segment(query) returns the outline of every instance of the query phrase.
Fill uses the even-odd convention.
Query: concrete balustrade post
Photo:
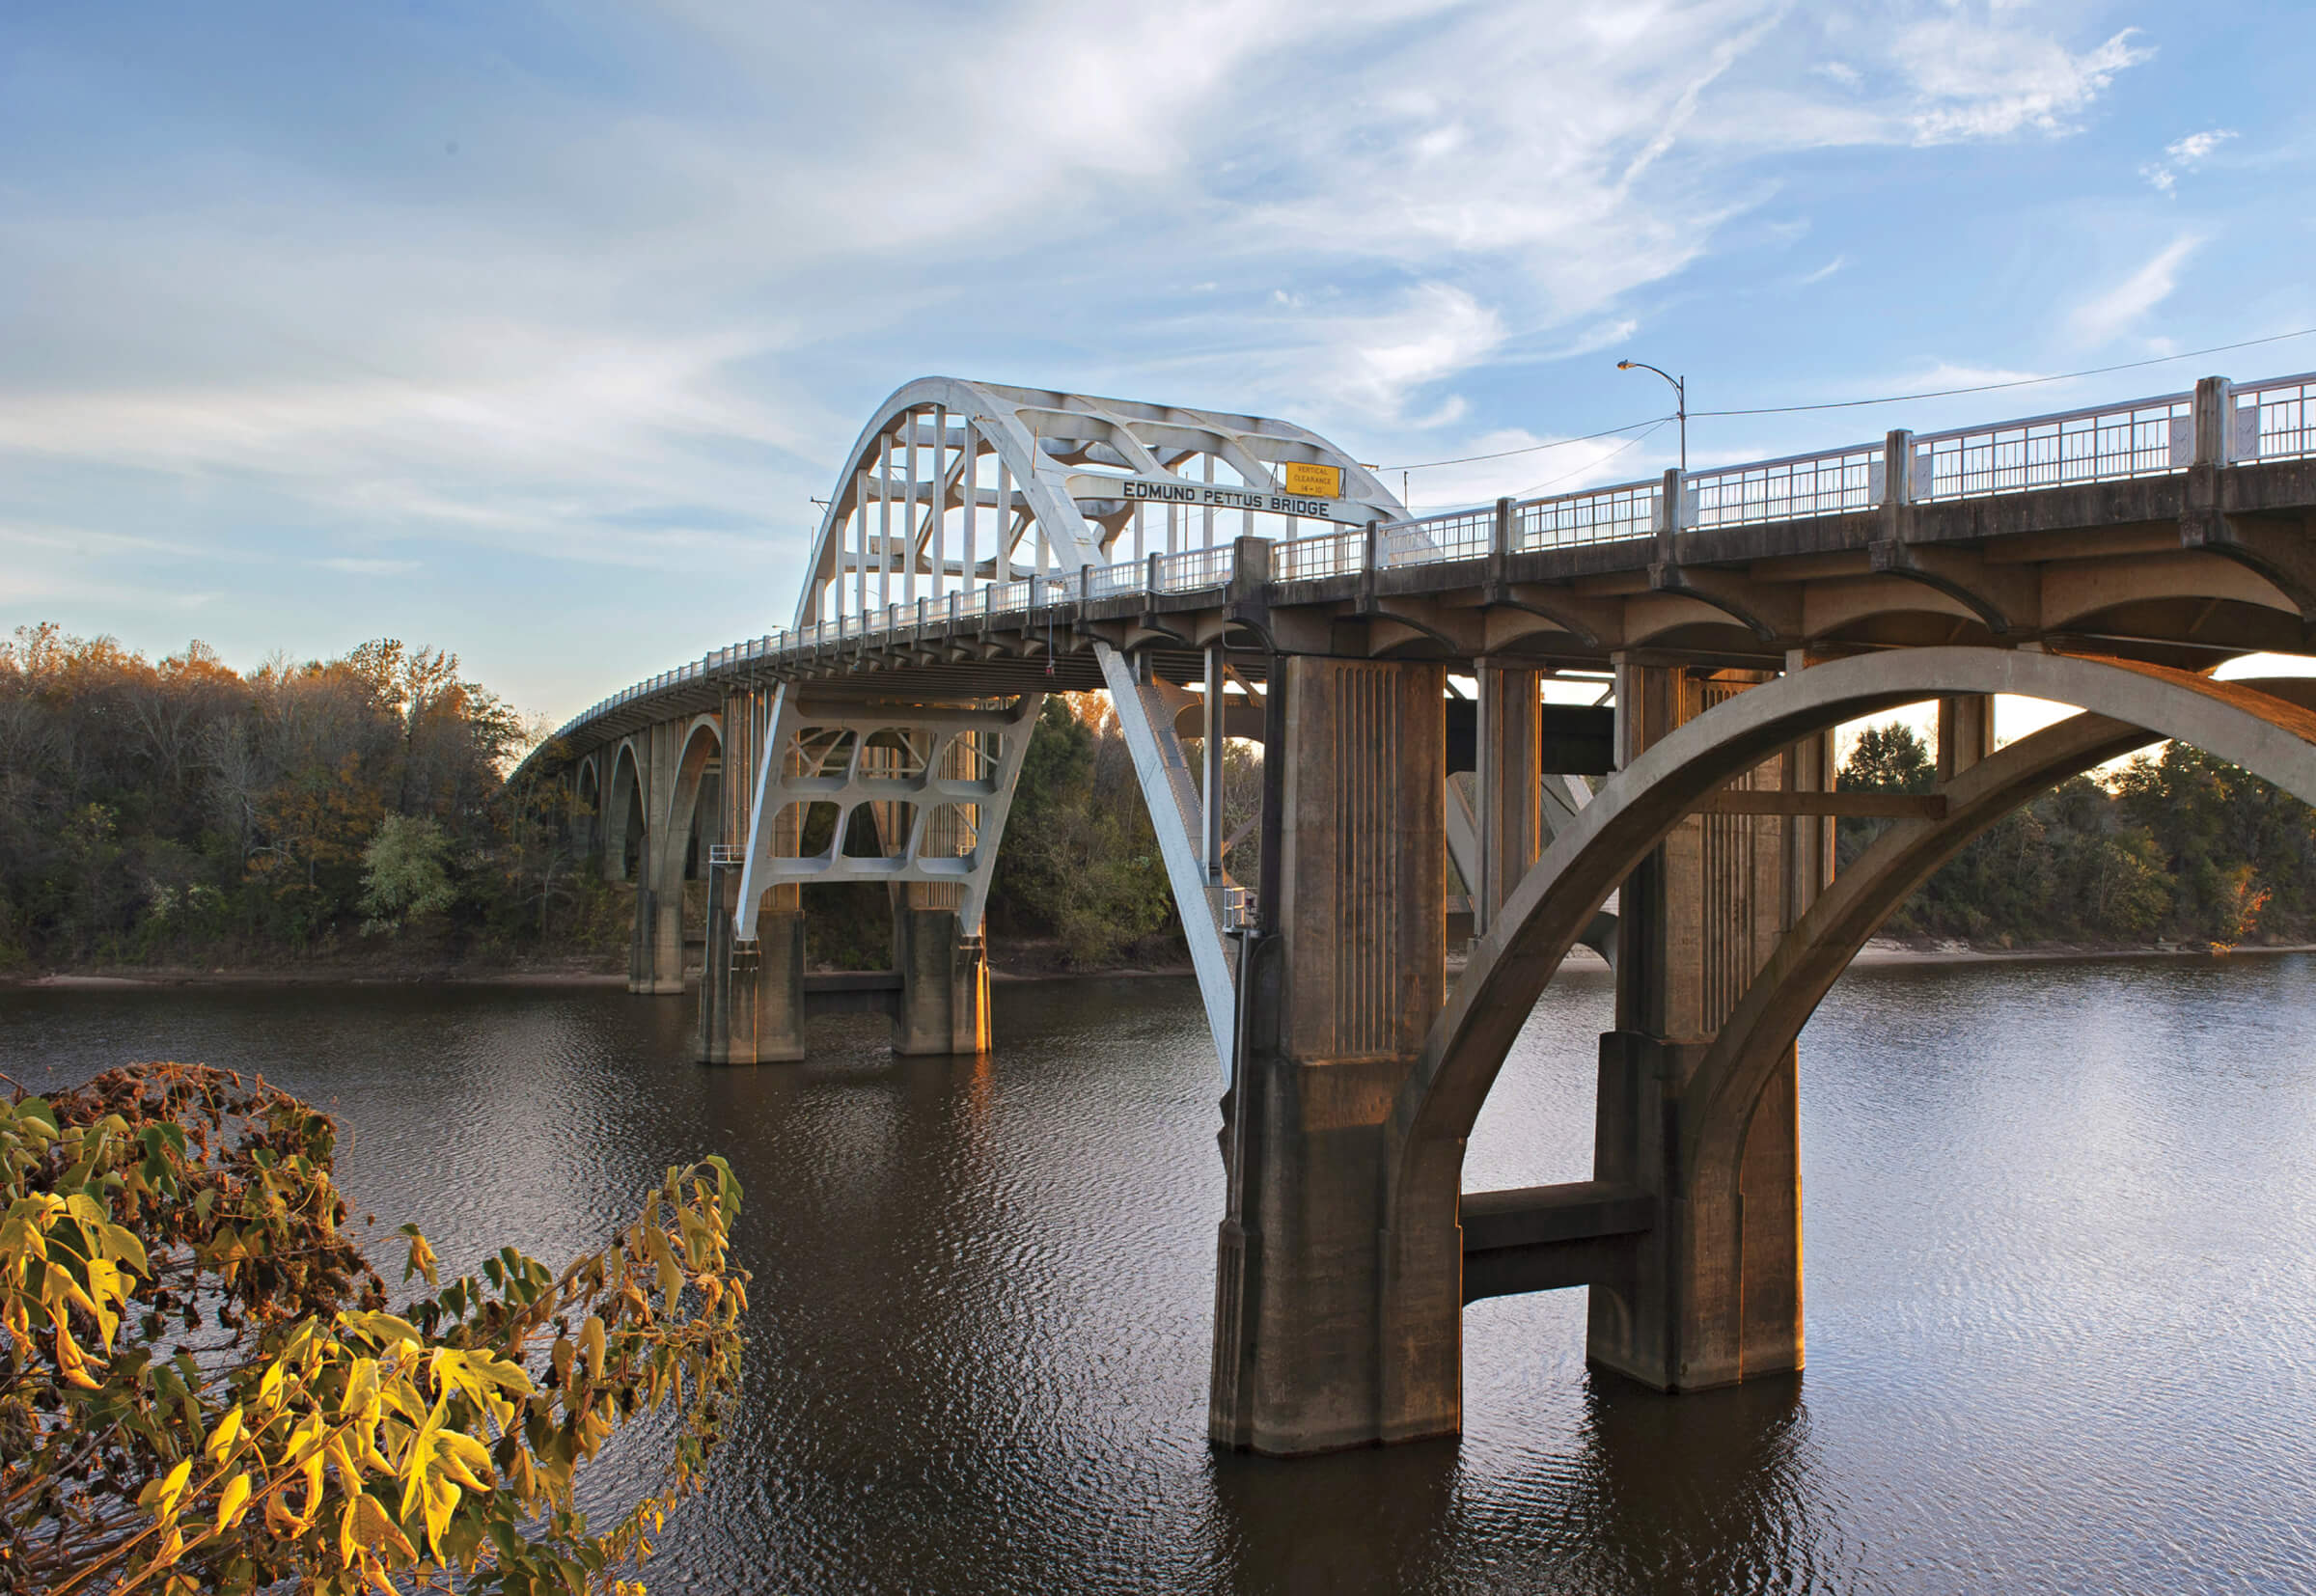
[[[2220,467],[2233,463],[2235,453],[2235,407],[2233,384],[2226,377],[2211,376],[2199,379],[2193,392],[2192,410],[2193,444],[2192,465]]]

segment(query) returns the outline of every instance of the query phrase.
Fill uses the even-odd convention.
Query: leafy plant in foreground
[[[555,1274],[510,1248],[444,1288],[429,1245],[411,1225],[404,1280],[423,1274],[431,1294],[388,1312],[383,1282],[342,1228],[347,1210],[330,1176],[338,1130],[331,1118],[266,1084],[201,1066],[158,1062],[112,1071],[72,1091],[0,1105],[0,1588],[45,1592],[254,1592],[289,1580],[303,1591],[641,1592],[625,1573],[646,1558],[671,1506],[695,1488],[737,1387],[747,1276],[727,1257],[740,1190],[722,1159],[672,1169],[612,1244]],[[574,1503],[574,1480],[614,1433],[645,1415],[665,1410],[677,1433],[655,1488],[598,1532]]]

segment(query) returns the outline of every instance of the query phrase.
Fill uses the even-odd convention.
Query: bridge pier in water
[[[1778,793],[1826,790],[1833,773],[1829,733],[1797,745],[1723,788],[1714,804],[1680,820],[1622,887],[1615,1030],[1601,1037],[1594,1179],[1649,1199],[1655,1223],[1621,1241],[1619,1257],[1589,1293],[1588,1361],[1662,1390],[1695,1390],[1801,1368],[1803,1360],[1798,1098],[1795,1050],[1789,1045],[1750,1110],[1735,1167],[1686,1168],[1681,1151],[1701,1142],[1688,1086],[1713,1040],[1786,932],[1832,877],[1834,822],[1829,817],[1775,813]],[[1678,726],[1765,678],[1758,674],[1621,664],[1627,763]]]
[[[1226,1104],[1228,1203],[1219,1247],[1210,1432],[1216,1443],[1283,1455],[1452,1431],[1458,1422],[1453,1347],[1397,1367],[1387,1349],[1401,1290],[1384,1246],[1392,1111],[1412,1070],[1443,994],[1444,666],[1287,657],[1268,691],[1281,696],[1285,738],[1266,786],[1281,808],[1265,854],[1266,936],[1256,945],[1243,988],[1241,1067]],[[1448,1227],[1424,1239],[1423,1265],[1453,1286],[1461,1250],[1450,1214]]]

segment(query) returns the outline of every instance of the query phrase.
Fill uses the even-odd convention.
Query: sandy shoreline
[[[627,978],[623,972],[528,970],[403,972],[319,969],[284,971],[162,969],[133,973],[58,973],[0,977],[0,989],[122,989],[201,985],[281,986],[307,985],[437,985],[544,988],[624,988]],[[2021,949],[1976,949],[1956,942],[1922,948],[1876,938],[1852,960],[1854,966],[1951,965],[2127,958],[2202,958],[2316,951],[2316,945],[2247,945],[2220,956],[2203,948],[2160,945],[2133,948],[2050,946]],[[1186,967],[1133,967],[1077,972],[992,970],[992,981],[1007,984],[1074,979],[1189,977],[1194,972]],[[1587,948],[1578,947],[1567,957],[1568,968],[1605,971],[1607,962]],[[1450,955],[1449,971],[1460,971],[1465,960]]]

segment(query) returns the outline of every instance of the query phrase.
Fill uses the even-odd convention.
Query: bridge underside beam
[[[1655,1225],[1656,1197],[1640,1187],[1599,1180],[1464,1195],[1460,1206],[1463,1245],[1463,1301],[1599,1283],[1628,1285],[1634,1274],[1639,1240]]]

